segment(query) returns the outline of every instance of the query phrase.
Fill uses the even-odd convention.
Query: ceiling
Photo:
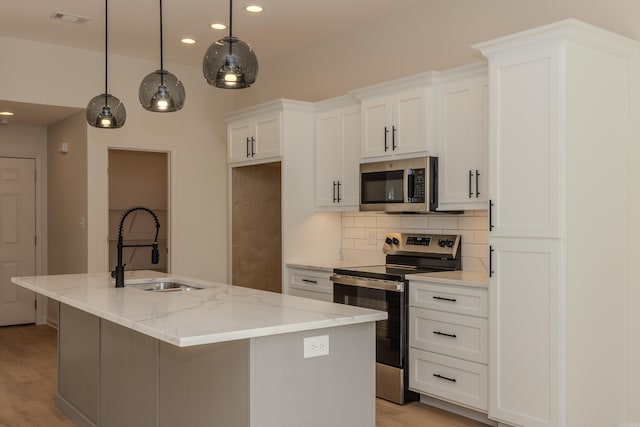
[[[236,0],[233,5],[233,33],[250,44],[256,53],[259,61],[267,61],[372,21],[384,21],[385,17],[416,7],[425,0]],[[104,0],[29,0],[25,1],[5,2],[0,18],[0,36],[57,44],[71,47],[104,51]],[[211,43],[228,34],[226,30],[214,30],[209,27],[214,22],[229,24],[229,3],[224,0],[163,0],[164,61],[201,67],[203,54]],[[159,60],[159,0],[110,0],[109,5],[109,52],[125,55]],[[2,124],[41,125],[52,124],[78,111],[70,108],[11,102],[0,99],[0,111],[14,111],[14,116],[4,120]],[[82,25],[52,19],[52,15],[57,12],[85,17],[90,20]],[[265,9],[262,13],[254,14],[243,11],[247,4],[259,4]],[[195,45],[185,45],[179,42],[182,37],[190,37],[198,41]]]
[[[385,16],[403,12],[424,2],[424,0],[237,0],[233,5],[233,33],[250,44],[261,61],[266,61],[374,20],[383,20]],[[0,19],[0,36],[5,36],[96,50],[104,50],[104,0],[29,0],[4,3]],[[212,42],[226,35],[228,30],[213,30],[208,26],[215,22],[228,23],[229,3],[224,0],[163,0],[165,61],[200,66],[205,51]],[[109,52],[147,58],[159,58],[159,0],[110,0],[109,5]],[[51,19],[56,11],[90,18],[87,23],[77,24]],[[257,14],[243,11],[247,4],[258,4],[264,7],[264,12]],[[179,42],[182,37],[193,37],[198,43],[188,46]]]

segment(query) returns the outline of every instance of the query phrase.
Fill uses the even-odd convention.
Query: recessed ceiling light
[[[80,24],[84,24],[90,20],[90,18],[77,15],[70,14],[62,12],[54,12],[51,17],[52,19],[70,23]]]
[[[223,30],[227,28],[228,27],[224,24],[219,23],[215,23],[210,25],[211,28],[217,30]]]
[[[0,111],[0,116],[13,116],[14,114],[14,113],[7,111]]]
[[[261,6],[255,5],[248,5],[250,6],[246,6],[245,9],[246,11],[254,13],[258,13],[263,11],[263,9]]]
[[[182,38],[181,41],[181,43],[189,45],[192,45],[196,43],[196,40],[195,40],[191,38]]]

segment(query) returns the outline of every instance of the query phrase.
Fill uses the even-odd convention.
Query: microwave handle
[[[410,169],[407,173],[407,194],[408,200],[411,200],[415,198],[415,176],[413,172],[414,171]]]

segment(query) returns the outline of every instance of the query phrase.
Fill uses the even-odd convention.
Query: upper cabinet
[[[352,97],[341,97],[318,104],[320,108],[316,118],[315,163],[315,188],[316,206],[325,208],[336,208],[336,210],[357,210],[359,205],[359,172],[361,133],[361,120],[360,107]]]
[[[380,85],[351,92],[355,96],[361,100],[361,120],[362,124],[361,153],[363,159],[381,160],[385,158],[404,157],[419,155],[426,155],[432,152],[434,124],[433,115],[431,79],[433,73],[425,73],[405,79],[398,80]]]
[[[488,83],[486,62],[445,72],[440,75],[442,82],[437,85],[438,122],[437,133],[439,160],[439,210],[486,209],[488,197],[488,178],[487,155],[488,131]]]
[[[282,156],[282,110],[276,106],[270,105],[263,110],[259,108],[247,114],[242,114],[239,118],[228,120],[227,126],[228,142],[228,163],[248,163],[273,159],[276,160]]]

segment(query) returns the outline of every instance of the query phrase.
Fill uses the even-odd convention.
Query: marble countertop
[[[387,313],[373,310],[217,283],[148,271],[127,272],[124,288],[118,289],[114,287],[114,282],[108,273],[21,277],[12,278],[13,283],[63,303],[120,325],[177,346],[184,347],[324,328],[382,320],[387,319]],[[142,281],[147,278],[168,278],[204,287],[200,290],[173,292],[152,292],[125,286]]]
[[[294,268],[309,269],[323,271],[333,272],[333,268],[339,268],[358,267],[370,265],[372,264],[370,263],[341,260],[295,260],[286,263],[287,267]]]
[[[440,283],[488,288],[488,276],[486,273],[472,272],[461,270],[459,271],[453,271],[439,272],[425,273],[406,275],[407,280],[415,280]]]

